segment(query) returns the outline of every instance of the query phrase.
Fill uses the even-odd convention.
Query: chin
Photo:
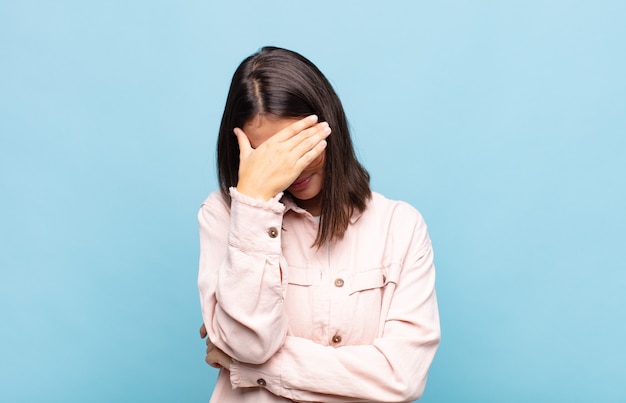
[[[309,200],[314,199],[322,193],[321,191],[317,191],[317,192],[312,189],[304,189],[300,190],[289,190],[289,193],[294,197],[299,200]]]
[[[305,201],[313,199],[319,194],[311,194],[310,192],[304,191],[289,191],[290,194],[295,198],[299,200]]]

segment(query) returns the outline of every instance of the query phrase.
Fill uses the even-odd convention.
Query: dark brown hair
[[[356,159],[346,117],[341,103],[330,83],[318,68],[307,59],[295,52],[275,47],[264,47],[257,53],[245,59],[236,70],[232,79],[219,131],[217,146],[217,164],[220,187],[223,196],[230,205],[229,188],[238,184],[239,148],[233,129],[242,126],[254,117],[262,114],[293,118],[317,114],[320,122],[327,121],[333,133],[326,139],[327,143],[321,199],[321,211],[320,226],[314,245],[319,247],[326,242],[342,238],[355,211],[363,211],[371,194],[369,186],[369,174]]]

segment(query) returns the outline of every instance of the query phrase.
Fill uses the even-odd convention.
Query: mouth
[[[300,178],[293,182],[291,186],[290,185],[290,189],[297,190],[301,190],[305,188],[309,183],[311,179],[311,176],[303,178]]]

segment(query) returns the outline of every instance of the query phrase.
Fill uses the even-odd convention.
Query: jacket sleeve
[[[219,192],[213,193],[202,205],[198,215],[200,234],[200,256],[198,285],[200,294],[203,318],[210,340],[219,348],[237,361],[255,364],[263,363],[276,353],[284,341],[287,329],[287,320],[283,307],[283,281],[280,271],[282,214],[285,208],[279,201],[281,194],[268,201],[261,201],[238,193],[235,189],[231,189],[232,202],[229,210]]]
[[[392,263],[389,281],[384,292],[382,318],[378,336],[371,344],[338,347],[324,346],[307,339],[288,336],[279,351],[267,362],[262,365],[249,365],[235,361],[231,367],[231,382],[234,387],[256,387],[260,384],[274,394],[302,402],[322,401],[327,402],[408,402],[419,398],[425,388],[427,373],[438,346],[440,338],[439,318],[435,290],[435,277],[432,247],[421,215],[410,214],[414,223],[413,227],[403,216],[402,224],[391,230],[405,232],[399,237],[406,241],[396,243],[395,249],[402,248],[401,258]]]

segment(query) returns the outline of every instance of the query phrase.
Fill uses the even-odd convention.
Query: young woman
[[[356,159],[342,104],[325,76],[308,60],[295,52],[268,46],[243,61],[233,76],[219,132],[217,154],[220,191],[213,192],[200,207],[199,218],[201,247],[199,285],[204,324],[201,329],[202,338],[208,334],[206,362],[221,368],[211,402],[407,402],[420,398],[440,337],[432,247],[422,215],[406,203],[389,200],[369,189],[369,175]]]

